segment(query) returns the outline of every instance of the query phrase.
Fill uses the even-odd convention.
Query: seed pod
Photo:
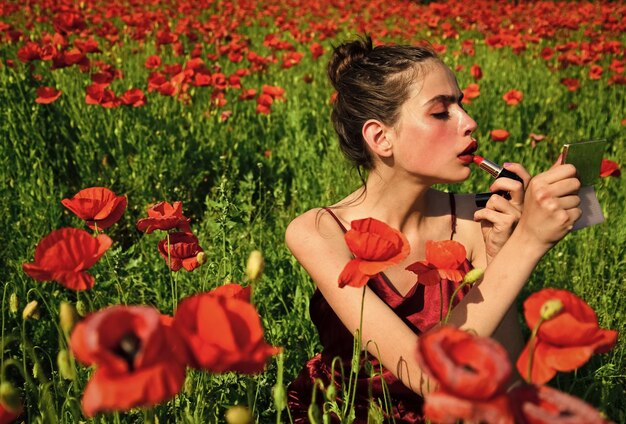
[[[205,253],[204,252],[200,252],[196,255],[196,259],[199,265],[202,265],[207,262],[207,257]]]

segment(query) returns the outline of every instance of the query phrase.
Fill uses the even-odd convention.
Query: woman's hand
[[[551,169],[532,178],[526,191],[524,203],[524,211],[518,223],[518,230],[526,236],[530,242],[538,242],[542,249],[548,250],[566,235],[572,228],[575,221],[581,216],[582,212],[579,207],[580,199],[578,192],[581,184],[576,175],[576,170],[573,165],[566,164],[562,165],[554,165]]]
[[[510,237],[521,217],[524,205],[525,190],[531,179],[530,175],[521,164],[512,163],[506,166],[506,169],[518,175],[524,182],[523,184],[518,181],[508,178],[502,178],[496,179],[490,188],[491,192],[503,191],[509,193],[510,197],[508,200],[504,197],[496,194],[492,195],[486,204],[485,208],[479,210],[474,213],[474,221],[480,221],[488,262],[498,253],[504,244]]]

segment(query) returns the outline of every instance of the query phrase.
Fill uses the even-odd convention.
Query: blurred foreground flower
[[[218,373],[232,371],[244,373],[255,373],[263,371],[268,358],[280,352],[280,348],[269,345],[264,341],[263,330],[259,316],[254,306],[239,297],[240,291],[234,289],[234,285],[229,285],[229,290],[219,290],[193,295],[182,300],[177,307],[172,326],[188,345],[191,357],[191,365],[195,368]]]
[[[466,250],[462,243],[452,240],[443,240],[439,241],[427,240],[425,244],[425,260],[416,262],[408,266],[406,269],[417,274],[418,278],[417,282],[429,286],[438,284],[444,279],[458,283],[462,281],[464,276],[468,270],[464,266],[466,259]]]
[[[89,289],[94,285],[94,278],[85,271],[95,264],[111,245],[112,241],[107,235],[101,234],[96,237],[92,236],[84,230],[72,228],[63,228],[54,231],[41,240],[35,249],[35,261],[31,263],[26,263],[22,265],[24,272],[38,281],[48,281],[53,280],[58,282],[65,287],[77,291]]]
[[[163,201],[149,208],[148,209],[148,218],[140,219],[137,223],[137,229],[148,234],[152,233],[156,229],[167,231],[176,228],[184,232],[190,232],[189,219],[182,214],[182,202],[176,201],[171,205],[167,202]]]
[[[392,228],[383,222],[372,218],[351,221],[351,229],[345,233],[344,237],[347,245],[354,256],[345,266],[339,277],[339,287],[351,286],[359,288],[364,286],[370,278],[387,268],[400,262],[408,256],[410,248],[408,241],[402,233]]]
[[[13,422],[21,415],[23,408],[19,393],[9,382],[5,381],[0,384],[0,424],[8,424]]]
[[[181,232],[169,233],[169,243],[167,238],[159,241],[158,246],[158,251],[165,260],[172,271],[178,271],[182,268],[188,271],[192,271],[201,265],[198,260],[197,255],[204,251],[199,245],[197,237],[191,233]]]
[[[438,388],[425,396],[424,414],[426,419],[441,423],[453,423],[459,420],[466,420],[470,422],[513,423],[513,419],[506,394],[507,385],[512,370],[506,350],[498,343],[490,338],[477,336],[451,326],[441,326],[420,336],[417,348],[417,357],[421,367],[427,375],[434,379]]]
[[[594,424],[606,424],[611,422],[602,417],[600,413],[582,400],[547,386],[523,385],[515,388],[509,394],[513,411],[517,422],[522,423],[545,424],[571,424],[575,423]]]
[[[85,389],[82,401],[83,411],[89,418],[99,412],[114,411],[126,411],[133,407],[154,405],[171,398],[179,392],[184,383],[187,359],[183,343],[176,333],[167,323],[167,317],[163,317],[156,309],[145,306],[128,306],[116,305],[101,310],[90,315],[77,325],[71,335],[70,346],[77,359],[84,364],[96,367]]]
[[[572,371],[585,364],[594,353],[606,353],[616,344],[618,332],[599,328],[596,315],[592,308],[581,299],[569,291],[551,288],[547,288],[531,294],[524,302],[524,314],[528,327],[532,329],[538,326],[535,339],[531,339],[517,360],[517,368],[520,375],[530,382],[540,384],[546,383],[555,376],[557,371]],[[551,317],[547,320],[542,319],[542,308],[548,301],[559,300],[563,306],[557,315]]]
[[[103,187],[93,187],[80,190],[72,199],[63,199],[61,202],[64,206],[86,222],[87,226],[93,230],[102,230],[107,228],[116,223],[121,217],[125,211],[127,204],[127,200],[126,196],[118,196],[112,191]]]

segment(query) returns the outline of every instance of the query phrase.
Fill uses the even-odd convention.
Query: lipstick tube
[[[481,157],[482,156],[475,155],[474,162],[477,166],[490,174],[496,179],[501,178],[508,178],[516,180],[523,183],[523,179],[516,174],[493,162]],[[510,198],[508,192],[500,191],[494,193],[490,192],[484,193],[477,193],[475,196],[475,203],[478,208],[484,208],[490,197],[494,194],[500,195],[506,198]]]

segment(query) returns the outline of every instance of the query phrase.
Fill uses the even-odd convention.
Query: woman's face
[[[469,165],[472,161],[472,155],[478,146],[472,135],[478,124],[461,107],[462,93],[459,88],[455,76],[447,66],[436,60],[427,60],[421,70],[420,77],[410,88],[409,99],[402,105],[399,120],[389,134],[393,142],[393,166],[417,176],[427,184],[458,182],[467,178],[470,174]]]

